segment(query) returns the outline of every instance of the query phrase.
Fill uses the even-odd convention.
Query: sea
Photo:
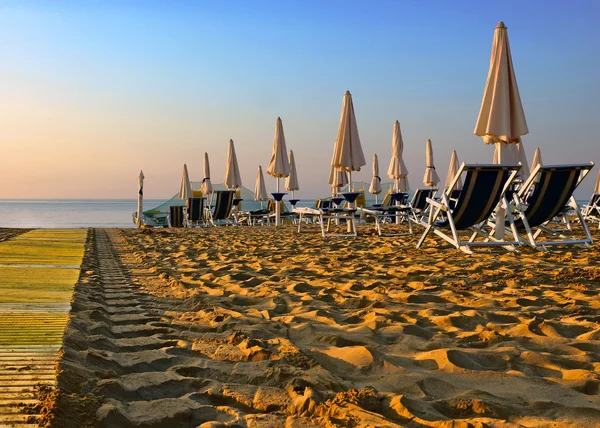
[[[137,209],[137,199],[0,199],[0,228],[84,228],[88,227],[111,228],[126,228],[135,227],[133,220],[133,214]],[[165,200],[146,199],[143,204],[145,210],[161,205]],[[253,210],[261,207],[259,202],[244,200],[242,210]],[[298,206],[314,206],[315,199],[308,199],[299,201]],[[581,205],[588,202],[584,200],[577,201]]]
[[[0,199],[0,227],[9,228],[84,228],[88,227],[111,228],[124,228],[135,227],[133,220],[133,214],[137,209],[137,199]],[[144,203],[144,210],[150,209],[162,204],[165,200],[146,199]],[[260,209],[260,202],[250,201],[243,201],[243,210]],[[313,206],[316,200],[304,200],[297,206]]]

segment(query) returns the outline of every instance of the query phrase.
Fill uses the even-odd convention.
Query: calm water
[[[0,227],[29,228],[69,228],[92,227],[118,227],[123,228],[134,227],[132,215],[137,209],[137,199],[125,200],[111,200],[107,199],[97,200],[83,199],[79,200],[67,199],[30,200],[16,199],[0,199]],[[243,201],[243,210],[260,209],[260,203],[252,201]],[[149,200],[144,200],[144,210],[153,208],[161,204],[164,200]],[[314,200],[306,201],[305,206],[314,204]]]
[[[111,227],[134,227],[132,214],[137,208],[137,200],[56,200],[10,200],[0,199],[0,227],[47,228]],[[163,201],[151,200],[146,200],[144,205],[145,209],[154,207]]]

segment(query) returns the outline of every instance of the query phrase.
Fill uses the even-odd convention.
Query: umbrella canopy
[[[275,134],[273,145],[273,151],[267,170],[267,174],[277,178],[288,177],[290,173],[290,166],[288,158],[285,139],[282,122],[279,116],[276,121]]]
[[[395,184],[394,186],[396,191],[409,191],[407,175],[408,177],[408,170],[402,158],[403,152],[403,141],[400,129],[399,121],[396,120],[393,125],[392,148],[392,155],[388,170],[388,177],[395,180]]]
[[[192,190],[186,163],[183,167],[182,177],[179,195],[179,199],[184,200],[184,201],[191,197],[192,197]]]
[[[287,191],[295,191],[299,190],[299,186],[296,167],[294,155],[293,150],[289,150],[289,157],[290,173],[285,182],[285,187]]]
[[[348,184],[348,178],[346,172],[342,169],[331,166],[329,179],[329,183],[331,186],[334,193],[337,193],[337,189],[344,187]]]
[[[594,189],[594,192],[600,194],[600,170],[599,172]]]
[[[372,194],[379,194],[382,192],[381,179],[379,175],[379,167],[377,154],[373,154],[373,165],[372,167],[373,171],[373,175],[370,187],[369,188],[369,192]]]
[[[145,177],[144,176],[143,171],[140,171],[140,173],[138,179],[138,194],[137,217],[137,227],[141,227],[143,223],[143,182]]]
[[[266,189],[263,172],[261,166],[258,167],[256,182],[254,193],[254,201],[264,201],[268,199],[268,195]]]
[[[481,136],[486,144],[503,143],[515,143],[520,141],[521,136],[528,134],[528,130],[515,76],[508,38],[507,29],[503,22],[499,22],[495,30],[489,71],[479,114],[474,131],[475,135]]]
[[[210,171],[209,158],[207,153],[205,151],[204,156],[204,177],[202,181],[201,190],[204,195],[206,195],[210,193],[212,193],[213,189],[212,184],[210,180]]]
[[[334,150],[331,165],[338,168],[348,171],[360,171],[361,167],[366,164],[361,144],[351,95],[349,91],[346,91],[343,98],[342,109],[338,131],[334,146]]]
[[[242,186],[242,182],[236,155],[234,144],[233,140],[229,139],[229,147],[228,151],[224,183],[228,189],[232,189],[237,188]]]
[[[533,171],[537,166],[538,165],[543,165],[540,148],[536,148],[533,159],[531,165],[531,171]]]
[[[459,170],[459,162],[456,151],[453,149],[451,157],[445,184],[445,188],[450,188],[451,184]],[[462,180],[460,177],[454,189],[457,190],[462,190]]]
[[[433,155],[432,145],[430,138],[426,142],[426,167],[423,182],[425,186],[433,187],[437,185],[440,180],[438,175],[435,169]]]

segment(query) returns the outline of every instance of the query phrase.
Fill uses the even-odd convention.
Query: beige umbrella
[[[379,175],[379,167],[377,154],[373,154],[373,167],[372,165],[373,174],[371,184],[369,188],[369,192],[376,195],[376,204],[377,202],[377,196],[382,192],[381,179]]]
[[[179,195],[179,199],[186,201],[186,200],[192,196],[192,190],[186,163],[183,167],[182,177]]]
[[[508,38],[507,29],[503,22],[499,22],[495,30],[488,75],[478,119],[473,134],[480,136],[486,144],[495,144],[498,152],[497,157],[497,163],[504,164],[513,164],[518,162],[516,147],[511,145],[520,141],[522,136],[527,134],[528,130],[515,76]],[[504,221],[497,221],[496,237],[502,239],[504,235]],[[504,219],[504,210],[497,210],[497,218]]]
[[[272,176],[277,178],[277,193],[280,193],[280,186],[279,179],[283,177],[288,177],[290,173],[290,169],[282,123],[281,119],[279,116],[276,121],[275,134],[273,145],[273,152],[267,169],[267,173]],[[276,202],[275,219],[275,225],[279,226],[281,222],[280,217],[280,204]]]
[[[138,194],[137,217],[137,226],[140,227],[143,225],[143,182],[145,177],[144,176],[143,171],[140,171],[140,173],[138,179]]]
[[[205,151],[204,156],[204,177],[202,181],[201,190],[204,195],[209,195],[207,194],[212,193],[213,189],[210,179],[210,171],[209,158],[207,153]]]
[[[349,173],[350,191],[352,186],[352,171],[359,171],[366,163],[362,149],[353,104],[352,97],[349,91],[346,91],[344,95],[343,100],[340,121],[337,135],[334,146],[334,150],[331,165],[337,168],[341,168]]]
[[[284,133],[281,119],[279,116],[276,121],[275,134],[273,145],[273,152],[266,173],[278,179],[278,187],[277,191],[279,192],[279,178],[284,178],[289,176],[290,172],[290,166],[288,158]]]
[[[459,162],[456,151],[453,149],[452,153],[449,166],[448,173],[445,184],[445,188],[450,188],[451,184],[459,170]],[[462,179],[459,177],[458,181],[453,190],[462,190]]]
[[[299,186],[296,167],[294,155],[293,150],[289,150],[289,157],[290,173],[285,182],[285,186],[286,190],[292,192],[292,199],[294,199],[294,192],[299,190]]]
[[[263,172],[261,166],[258,167],[256,182],[255,184],[254,197],[254,201],[261,201],[261,210],[262,208],[262,202],[268,199]]]
[[[388,170],[388,177],[394,180],[394,191],[398,192],[400,191],[405,192],[409,190],[407,175],[408,177],[408,170],[402,158],[403,152],[403,141],[400,129],[400,123],[396,120],[393,126],[392,151],[392,156]]]
[[[594,189],[594,192],[600,194],[600,170],[599,172]]]
[[[508,37],[507,29],[503,22],[499,22],[495,30],[489,71],[478,119],[474,131],[475,135],[481,136],[486,144],[507,144],[519,142],[522,136],[527,134],[528,130],[515,76],[513,66]],[[502,156],[504,152],[501,147],[499,160],[504,163]]]
[[[434,187],[438,184],[440,180],[438,175],[435,169],[433,155],[432,145],[430,138],[426,142],[426,167],[424,176],[423,181],[424,185],[430,187]]]
[[[242,186],[242,182],[236,155],[234,144],[233,140],[229,139],[229,146],[226,167],[224,185],[229,189],[233,189],[238,188]]]

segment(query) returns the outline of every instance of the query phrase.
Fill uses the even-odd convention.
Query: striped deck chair
[[[515,245],[520,245],[518,238],[511,241],[496,239],[493,235],[493,231],[487,231],[483,229],[494,210],[499,204],[507,209],[508,203],[505,193],[514,180],[521,165],[468,165],[463,163],[449,188],[445,189],[439,202],[431,198],[427,198],[427,202],[431,205],[428,216],[419,223],[426,228],[416,247],[421,247],[431,231],[457,248],[467,253],[473,253],[473,248],[484,247],[500,247],[506,250],[516,251]],[[450,197],[455,189],[459,178],[464,173],[465,175],[463,188],[455,202],[450,201]],[[517,235],[512,215],[508,209],[507,215],[511,229]],[[461,238],[458,231],[467,231],[472,235],[466,240]],[[437,221],[443,212],[446,217],[446,221]],[[483,237],[484,241],[474,241],[479,236]],[[450,228],[450,235],[445,231]]]
[[[184,206],[169,206],[168,223],[169,227],[184,227]]]
[[[233,200],[235,196],[235,191],[215,191],[212,198],[213,204],[211,211],[211,207],[206,207],[205,214],[207,220],[212,226],[221,225],[237,225],[237,219],[232,214]]]
[[[591,197],[589,201],[582,209],[583,218],[588,222],[598,222],[598,227],[600,230],[600,194],[594,193]]]
[[[185,216],[185,225],[188,227],[198,226],[202,225],[206,225],[204,218],[204,199],[201,197],[195,197],[191,198],[188,198],[186,205]]]
[[[522,242],[542,251],[547,251],[547,246],[558,245],[576,245],[586,247],[593,243],[589,229],[574,196],[574,191],[594,166],[594,162],[587,164],[561,165],[548,165],[536,167],[528,179],[519,190],[516,195],[517,202],[515,218],[515,224],[517,228],[526,232],[527,238],[520,237]],[[574,211],[582,225],[585,237],[581,239],[570,239],[563,233],[572,232],[568,229],[558,230],[549,228],[549,224],[555,217],[565,215],[565,206]],[[546,240],[542,241],[536,240],[543,234]],[[550,237],[559,238],[559,240],[549,240]]]

